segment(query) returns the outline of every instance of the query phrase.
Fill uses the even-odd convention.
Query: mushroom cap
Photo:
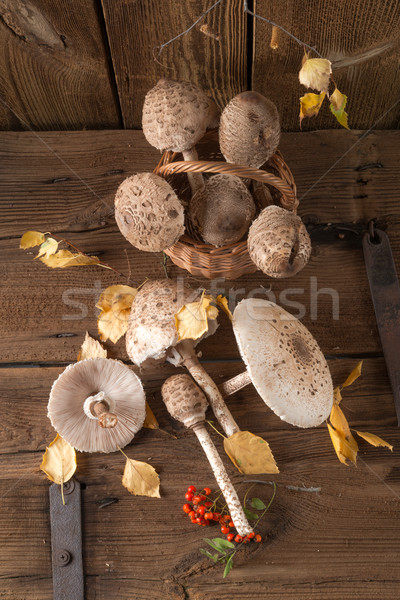
[[[222,174],[218,174],[211,177],[202,189],[195,193],[190,202],[188,214],[193,224],[202,236],[204,241],[217,247],[238,241],[246,234],[255,215],[256,209],[253,198],[243,182],[239,177]]]
[[[156,360],[174,362],[173,358],[167,354],[169,350],[178,344],[178,332],[176,328],[175,315],[184,304],[194,301],[199,298],[199,292],[189,286],[182,280],[163,279],[165,280],[155,280],[146,282],[139,290],[132,305],[126,337],[126,350],[132,362],[140,366],[151,358],[150,362]],[[198,344],[205,336],[213,334],[217,326],[216,320],[210,320],[209,325],[209,331],[194,343]]]
[[[208,403],[203,391],[199,388],[191,377],[187,374],[179,374],[168,378],[164,383],[161,390],[163,400],[171,416],[182,423],[189,428],[198,423],[204,421]]]
[[[145,394],[140,380],[131,369],[119,361],[105,358],[94,358],[80,361],[67,367],[53,384],[50,395],[48,406],[48,416],[55,430],[70,444],[76,449],[83,452],[112,452],[127,445],[143,425],[145,417]],[[110,411],[117,415],[118,419],[116,426],[112,428],[100,428],[97,419],[89,416],[85,404],[85,399],[99,392],[103,392]]]
[[[256,390],[267,405],[283,420],[300,427],[311,427],[319,425],[329,416],[333,402],[333,385],[328,365],[316,341],[306,327],[287,311],[268,300],[257,298],[251,298],[240,301],[233,314],[233,328],[240,352]]]
[[[240,164],[258,168],[264,164],[274,153],[279,143],[280,135],[280,125],[278,112],[276,106],[268,99],[255,91],[247,91],[241,93],[233,98],[224,109],[221,116],[219,130],[219,137],[220,149],[227,162]]]
[[[163,178],[151,173],[139,173],[125,179],[120,185],[115,196],[115,216],[118,227],[125,238],[134,246],[142,251],[158,252],[170,247],[184,234],[184,211],[183,207],[171,186]]]
[[[201,89],[189,82],[177,81],[170,79],[162,78],[146,95],[143,107],[142,122],[143,132],[148,142],[153,146],[162,151],[180,152],[191,149],[203,136],[209,127],[217,126],[218,120],[218,110],[215,104]]]
[[[311,254],[311,243],[309,235],[300,217],[280,207],[274,205],[264,208],[250,227],[248,237],[248,249],[250,257],[259,269],[269,276],[277,278],[285,278],[297,274],[307,263]]]

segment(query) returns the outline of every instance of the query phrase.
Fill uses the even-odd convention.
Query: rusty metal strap
[[[50,501],[51,539],[52,551],[52,563],[54,600],[84,600],[84,586],[82,556],[81,504],[81,492],[79,483],[73,478],[63,485],[65,505],[63,505],[60,485],[52,484],[49,491]]]
[[[388,237],[383,231],[374,228],[372,221],[368,232],[363,235],[363,249],[370,289],[374,307],[376,319],[394,399],[398,422],[400,426],[400,288],[392,253]]]

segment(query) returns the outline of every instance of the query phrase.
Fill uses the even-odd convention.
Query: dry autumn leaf
[[[44,255],[47,258],[56,252],[58,248],[58,242],[53,238],[47,238],[41,245],[39,251],[39,252],[35,258],[38,258]]]
[[[341,391],[340,387],[336,387],[334,390],[334,403],[337,405],[339,405],[342,399]]]
[[[346,106],[347,102],[347,96],[343,94],[336,88],[332,94],[331,93],[330,99],[331,103],[330,105],[330,109],[332,113],[336,118],[339,123],[345,128],[349,129],[348,122],[348,115],[344,110]]]
[[[316,116],[320,109],[323,101],[327,93],[323,92],[320,94],[308,93],[300,98],[300,128],[303,118],[308,117]]]
[[[23,235],[20,241],[20,249],[26,249],[40,245],[45,241],[45,234],[35,231],[26,231]]]
[[[330,415],[330,422],[334,428],[343,434],[347,438],[350,434],[350,428],[347,420],[342,410],[337,404],[333,404],[332,409]]]
[[[159,429],[159,425],[157,420],[149,404],[146,401],[146,413],[145,420],[143,426],[144,428],[155,429]]]
[[[56,438],[54,439],[46,449],[40,468],[47,476],[53,482],[61,485],[69,480],[74,475],[76,468],[76,456],[75,449],[67,442],[57,434]]]
[[[210,303],[214,301],[213,296],[205,295],[204,292],[199,300],[191,303],[186,304],[176,313],[175,318],[176,328],[178,332],[179,340],[192,339],[194,340],[199,338],[208,331],[208,319],[215,320],[218,315],[218,309]]]
[[[336,430],[328,423],[327,425],[332,442],[337,455],[340,461],[348,467],[347,459],[356,464],[356,461],[358,449],[358,445],[351,433],[348,439],[341,432]]]
[[[122,482],[123,486],[131,493],[134,495],[153,497],[160,497],[159,489],[160,481],[155,469],[149,464],[126,457],[126,462]]]
[[[101,294],[99,300],[96,305],[101,311],[98,317],[98,329],[101,341],[105,341],[109,339],[115,343],[126,333],[132,304],[137,293],[137,289],[124,285],[114,285],[105,289]]]
[[[280,473],[268,443],[261,438],[247,431],[239,431],[229,437],[224,439],[224,448],[229,457],[240,473],[249,474],[276,473]]]
[[[377,435],[365,432],[361,432],[357,430],[355,430],[356,433],[365,440],[372,445],[376,447],[381,446],[386,447],[393,451],[393,446],[378,436]]]
[[[73,253],[68,250],[59,250],[59,251],[47,257],[45,256],[40,257],[40,260],[47,266],[51,268],[63,268],[75,266],[98,265],[100,261],[97,257],[93,256],[89,256],[81,253]]]
[[[93,358],[107,358],[107,352],[101,345],[98,341],[93,338],[86,332],[85,338],[78,355],[77,361]]]
[[[342,384],[341,388],[344,388],[349,386],[353,384],[360,376],[362,371],[362,367],[363,361],[359,361],[356,366],[349,375],[346,379],[344,383]]]
[[[228,299],[220,294],[216,298],[216,302],[219,307],[227,314],[230,320],[231,322],[233,318],[233,316],[229,308],[228,301]]]
[[[329,86],[330,76],[332,72],[331,63],[328,59],[318,58],[309,59],[307,54],[304,61],[301,69],[299,73],[299,82],[306,87],[314,89],[320,92],[327,92]]]

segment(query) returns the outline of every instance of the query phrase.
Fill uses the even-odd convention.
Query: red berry
[[[197,522],[195,517],[192,517],[191,520],[193,524],[197,524],[195,523]]]
[[[257,534],[254,539],[255,539],[256,542],[261,542],[262,540],[262,538],[260,534]]]
[[[208,496],[210,496],[211,492],[211,489],[207,487],[206,486],[203,490],[205,495]]]
[[[199,495],[197,495],[193,497],[193,494],[192,496],[192,500],[194,504],[198,504],[202,501],[202,497]]]
[[[202,520],[202,518],[201,517],[197,517],[196,519],[196,523],[199,523],[200,524]]]
[[[242,542],[243,540],[242,536],[238,535],[235,536],[235,541],[238,543]]]
[[[251,539],[255,537],[255,533],[254,532],[250,532],[252,533],[247,534],[247,538]]]
[[[193,501],[193,493],[189,492],[188,491],[185,495],[185,499],[188,501]]]
[[[195,516],[195,511],[192,510],[188,513],[189,517],[194,518]]]
[[[222,520],[226,522],[231,520],[231,519],[230,515],[224,515],[222,518]]]
[[[226,534],[228,534],[230,530],[228,527],[222,526],[221,529],[221,533]]]
[[[204,515],[206,511],[206,510],[205,506],[202,506],[202,505],[197,508],[197,512],[201,515]]]
[[[229,533],[227,536],[227,540],[231,542],[234,540],[235,535],[233,533]]]
[[[183,506],[183,510],[186,514],[187,513],[191,512],[192,509],[190,505],[188,504],[184,504]]]
[[[212,512],[208,512],[204,514],[204,518],[207,520],[212,520],[213,518],[213,514]]]
[[[209,507],[213,506],[213,502],[209,501],[208,501],[206,503],[205,501],[205,505],[207,508],[211,508]]]
[[[219,520],[221,516],[220,513],[214,512],[213,515],[213,519],[214,521],[218,521]]]
[[[187,492],[190,493],[194,494],[196,491],[196,487],[192,485],[190,487],[189,485]]]
[[[235,527],[235,526],[233,522],[234,521],[230,521],[228,524],[229,527]]]

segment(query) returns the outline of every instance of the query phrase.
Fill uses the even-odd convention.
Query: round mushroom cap
[[[145,418],[145,394],[140,380],[131,369],[119,361],[103,358],[95,358],[80,361],[67,367],[53,384],[50,395],[48,406],[48,416],[55,430],[72,446],[78,451],[87,452],[113,452],[127,445],[141,428]],[[85,399],[102,391],[111,411],[117,416],[118,420],[114,428],[101,428],[96,418],[90,418],[85,409]]]
[[[240,164],[258,168],[264,164],[274,153],[279,143],[280,135],[280,125],[278,112],[276,106],[268,99],[255,91],[246,91],[234,97],[223,110],[220,121],[219,132],[220,149],[227,162]]]
[[[240,352],[256,390],[267,405],[284,421],[303,428],[317,426],[328,418],[333,404],[333,385],[328,365],[316,341],[306,327],[287,311],[268,300],[257,298],[245,299],[238,304],[233,315],[233,328]]]
[[[188,214],[193,224],[202,236],[204,241],[217,247],[238,241],[246,234],[255,215],[256,209],[253,198],[243,182],[239,177],[222,174],[218,174],[211,177],[202,189],[195,193],[190,202]]]
[[[184,234],[184,211],[183,207],[171,186],[163,178],[151,173],[140,173],[129,177],[120,184],[115,197],[115,216],[118,227],[125,238],[134,246],[140,250],[152,252],[162,251],[174,244]]]
[[[280,207],[274,205],[265,208],[250,227],[248,237],[248,250],[251,259],[261,271],[271,277],[278,278],[284,278],[292,276],[299,272],[307,263],[311,254],[311,241],[308,233],[300,217]]]
[[[208,128],[218,125],[218,110],[214,102],[200,89],[191,83],[162,78],[146,95],[143,108],[142,121],[143,132],[148,142],[157,149],[164,151],[182,152],[191,149],[203,136]]]
[[[171,416],[182,423],[187,427],[191,427],[200,422],[204,421],[208,403],[203,391],[199,388],[191,377],[187,374],[178,374],[167,379],[164,383],[161,390],[163,400]]]
[[[147,361],[150,365],[155,360],[163,362],[167,360],[174,363],[174,358],[168,351],[176,346],[179,340],[175,320],[175,315],[180,309],[185,304],[199,299],[199,292],[180,280],[166,279],[162,280],[147,281],[139,290],[132,305],[126,337],[126,349],[129,357],[138,367]],[[195,341],[195,345],[214,332],[217,326],[216,320],[210,320],[209,329],[205,335]]]

